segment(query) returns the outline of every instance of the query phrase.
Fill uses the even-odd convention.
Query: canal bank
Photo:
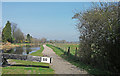
[[[30,46],[35,45],[39,45],[41,44],[29,43],[18,43],[14,44],[8,43],[5,44],[1,43],[0,46],[0,50],[4,49],[8,50],[12,48],[23,46],[30,45]]]
[[[14,66],[10,66],[4,67],[2,69],[2,74],[54,74],[54,70],[52,69],[48,63],[34,62],[30,61],[18,60],[13,59],[9,59],[8,63],[9,62],[11,65],[15,65]],[[35,52],[33,52],[29,55],[36,56],[43,56],[42,53],[43,49],[44,49],[42,45],[40,45],[40,49]],[[47,65],[47,69],[46,67]]]

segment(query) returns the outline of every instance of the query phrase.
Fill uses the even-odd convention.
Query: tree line
[[[120,59],[119,61],[120,55],[120,8],[120,4],[119,2],[113,3],[104,3],[100,2],[99,4],[93,4],[92,8],[83,12],[76,12],[72,19],[76,19],[77,21],[76,25],[80,33],[80,37],[79,38],[80,42],[79,51],[79,60],[84,63],[87,64],[88,64],[94,67],[99,68],[103,70],[107,70],[113,73],[120,73]]]
[[[19,26],[15,23],[8,21],[7,22],[5,26],[2,30],[2,42],[4,43],[8,42],[13,43],[47,43],[45,42],[50,43],[67,43],[67,41],[65,40],[47,40],[46,38],[36,39],[38,38],[33,38],[30,34],[24,35],[24,34],[21,30],[21,29],[17,27]]]
[[[41,40],[36,38],[33,38],[30,34],[24,35],[24,34],[20,29],[20,27],[19,29],[16,23],[12,23],[9,21],[8,20],[5,26],[2,30],[2,42],[5,43],[9,42],[12,43],[39,43],[40,42],[45,43],[46,42],[46,38],[42,38]]]

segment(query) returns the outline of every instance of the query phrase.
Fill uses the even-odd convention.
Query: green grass
[[[53,50],[56,54],[60,56],[60,55],[64,54],[64,51],[60,48],[56,48],[51,45],[47,44],[45,45],[47,46],[53,49]]]
[[[68,51],[68,47],[70,47],[70,53],[73,55],[75,55],[76,46],[78,50],[79,47],[79,44],[74,44],[62,43],[56,43],[54,46],[58,47],[67,52]]]
[[[2,70],[2,74],[54,74],[54,70],[52,69],[48,63],[37,62],[27,61],[21,60],[9,59],[10,62],[14,62],[15,64],[16,65],[24,65],[26,66],[11,66],[3,67]],[[40,47],[41,49],[35,52],[31,53],[31,55],[36,56],[43,56],[42,53],[43,49],[44,49],[42,45]],[[37,67],[26,67],[27,65],[32,65],[30,66],[34,65],[32,66],[39,66]]]
[[[41,49],[37,51],[30,54],[30,55],[37,56],[43,56],[42,52],[44,48],[41,44],[40,48]]]
[[[18,45],[22,45],[23,44],[30,45],[30,43],[13,43],[11,44]]]
[[[89,74],[96,75],[103,75],[104,73],[105,76],[109,73],[107,71],[103,71],[99,69],[95,68],[94,68],[91,66],[83,63],[79,61],[80,60],[76,57],[75,57],[73,53],[69,55],[67,55],[67,52],[60,48],[59,47],[48,44],[46,45],[51,48],[52,48],[55,53],[63,58],[72,64],[87,71]],[[69,46],[72,46],[71,52],[74,52],[74,48],[72,47],[76,46],[75,47],[77,46],[78,48],[78,45],[72,45],[73,44],[69,45]],[[68,46],[68,45],[66,45],[67,48]],[[65,45],[63,46],[65,47]]]
[[[16,64],[16,65],[20,64],[18,65],[32,65],[36,66],[34,65],[38,66],[42,66],[46,67],[44,66],[48,67],[49,66],[49,68],[37,67],[29,67],[19,66],[10,66],[2,68],[3,75],[4,74],[54,74],[54,70],[51,69],[49,65],[49,64],[45,63],[35,62],[30,61],[18,60],[12,60],[11,58],[10,62],[15,62]]]

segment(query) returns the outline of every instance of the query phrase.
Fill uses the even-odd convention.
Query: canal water
[[[18,54],[27,55],[37,51],[38,50],[40,50],[40,46],[39,45],[35,45],[29,46],[31,45],[25,45],[27,46],[23,46],[12,48],[8,50],[4,49],[0,51],[3,53],[5,53]]]

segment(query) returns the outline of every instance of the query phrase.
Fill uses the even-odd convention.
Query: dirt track
[[[53,57],[53,60],[51,64],[50,63],[51,67],[52,68],[53,68],[56,74],[87,74],[87,72],[82,70],[83,69],[80,69],[68,62],[57,55],[55,53],[53,50],[45,45],[43,45],[44,49],[42,53],[44,53],[42,54],[48,56]]]

